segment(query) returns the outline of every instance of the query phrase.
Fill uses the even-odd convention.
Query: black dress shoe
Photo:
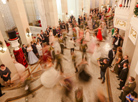
[[[105,81],[102,81],[102,83],[103,85]]]
[[[5,93],[2,93],[4,94],[0,95],[1,98]]]
[[[122,89],[118,88],[116,89],[120,90]]]

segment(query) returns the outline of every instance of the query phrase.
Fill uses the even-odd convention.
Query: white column
[[[39,13],[42,27],[43,30],[46,30],[47,26],[46,18],[46,14],[43,0],[35,0],[35,2],[36,2]]]
[[[57,26],[59,25],[58,22],[58,16],[57,7],[56,0],[44,0],[44,5],[46,13],[47,25],[52,26],[50,27]]]
[[[104,0],[99,0],[99,10],[101,10],[101,6],[104,4]]]
[[[92,4],[92,9],[96,8],[96,0],[91,0]]]
[[[88,16],[90,13],[90,0],[84,0],[84,11]]]
[[[32,37],[31,36],[29,37],[27,36],[26,31],[27,28],[30,30],[28,22],[26,13],[24,5],[23,0],[9,0],[8,3],[9,1],[9,6],[14,20],[19,32],[19,34],[21,38],[23,44],[28,44],[32,41]]]
[[[68,13],[68,11],[67,0],[61,0],[62,13],[62,17],[63,21],[66,21],[66,13]]]
[[[12,74],[10,75],[13,76],[17,71],[11,57],[8,49],[5,43],[3,36],[0,30],[0,41],[4,42],[3,43],[4,48],[6,48],[7,50],[3,53],[0,52],[0,64],[5,64],[5,66],[9,68]]]

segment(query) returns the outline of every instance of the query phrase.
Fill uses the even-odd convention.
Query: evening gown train
[[[100,42],[101,41],[103,40],[101,30],[101,28],[98,28],[97,38]]]

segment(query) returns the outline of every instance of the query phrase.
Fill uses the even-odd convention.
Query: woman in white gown
[[[34,64],[38,62],[38,59],[32,50],[33,50],[31,46],[29,45],[27,46],[28,58],[29,64]]]
[[[12,78],[12,82],[18,79],[20,79],[22,82],[27,76],[25,72],[25,67],[21,64],[19,63],[12,57],[13,62],[17,71],[17,72]]]
[[[100,45],[101,44],[97,43],[93,54],[92,57],[92,62],[96,64],[98,64],[97,61],[101,56],[101,50]]]
[[[36,46],[39,56],[42,56],[42,47],[40,43],[38,41]]]
[[[60,73],[60,72],[56,70],[55,69],[53,66],[50,68],[42,74],[40,79],[42,84],[43,85],[47,88],[53,88],[60,80],[60,76],[61,78]]]
[[[87,22],[89,29],[92,30],[92,18],[90,16]]]
[[[85,40],[84,38],[85,41],[90,41],[90,32],[88,28],[87,28],[85,34],[86,32],[85,36]]]
[[[69,36],[73,36],[73,32],[72,25],[69,25],[69,33],[68,34]]]
[[[50,44],[54,42],[54,38],[52,30],[50,30],[49,37],[49,42]]]
[[[78,25],[74,28],[76,29],[77,37],[78,39],[79,37],[79,29]]]

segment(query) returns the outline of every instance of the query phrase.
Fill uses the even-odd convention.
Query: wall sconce
[[[26,30],[27,33],[25,34],[29,37],[31,37],[32,36],[32,32],[31,34],[28,28]]]
[[[7,49],[8,48],[4,48],[3,45],[2,41],[0,41],[0,52],[4,53]]]

